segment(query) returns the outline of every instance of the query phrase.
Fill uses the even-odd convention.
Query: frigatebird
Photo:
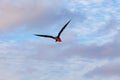
[[[67,26],[70,22],[72,20],[69,20],[63,27],[60,31],[56,37],[49,35],[45,35],[35,34],[35,36],[43,37],[50,38],[56,40],[56,42],[61,42],[62,41],[60,37],[60,36],[63,31]]]

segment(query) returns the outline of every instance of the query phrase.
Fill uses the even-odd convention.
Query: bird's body
[[[47,38],[51,38],[56,40],[56,42],[61,42],[62,41],[60,37],[60,36],[63,31],[67,26],[70,22],[72,20],[69,20],[60,31],[56,37],[48,35],[43,35],[35,34],[35,36],[46,37]]]
[[[61,38],[56,38],[56,42],[61,42],[62,41]]]

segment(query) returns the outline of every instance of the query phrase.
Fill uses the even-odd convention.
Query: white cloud
[[[75,6],[77,4],[88,6],[89,5],[96,4],[100,4],[104,2],[104,0],[65,0],[67,1],[71,4],[69,5]]]
[[[105,79],[110,79],[111,80],[117,79],[117,80],[120,79],[119,75],[120,75],[120,68],[119,67],[120,67],[119,61],[120,61],[120,59],[118,58],[112,60],[108,60],[108,62],[105,64],[103,66],[97,67],[95,69],[93,69],[94,70],[87,73],[87,76],[90,76],[88,78],[90,78],[90,80],[92,79],[98,79],[99,80],[100,79],[100,80],[102,79],[105,80]],[[88,80],[89,80],[89,79]]]
[[[40,58],[32,58],[34,57],[33,54],[36,54],[35,50],[32,48],[32,51],[31,48],[33,45],[32,44],[34,43],[29,43],[29,46],[29,47],[24,44],[20,45],[19,45],[14,42],[8,42],[6,45],[5,43],[1,45],[1,49],[3,47],[6,49],[3,49],[5,52],[5,54],[0,51],[1,58],[0,63],[0,71],[1,76],[0,79],[5,80],[18,80],[25,79],[34,80],[32,79],[41,80],[45,80],[43,79],[50,80],[67,80],[65,79],[74,80],[74,79],[78,80],[83,77],[86,73],[92,70],[97,66],[102,66],[102,65],[107,62],[102,61],[90,60],[82,58],[76,56],[72,56],[72,57],[65,59],[67,60],[62,60],[62,59],[58,61],[59,60],[50,60],[45,57],[44,56],[48,56],[49,55],[45,55],[43,56],[46,59],[42,60],[38,59]],[[37,57],[39,57],[43,55],[41,54],[45,54],[43,52],[39,52],[40,56]],[[49,57],[52,53],[51,50],[49,50],[48,53],[50,54]],[[41,44],[36,43],[36,46]],[[48,47],[46,45],[44,49]],[[7,48],[10,46],[11,46],[11,48]],[[5,50],[9,51],[7,53]],[[59,53],[54,52],[57,54]],[[41,49],[40,46],[39,49]],[[31,47],[30,45],[32,45]],[[44,47],[43,45],[42,47]],[[31,56],[32,53],[32,57]],[[53,58],[52,56],[51,58]]]
[[[11,42],[1,42],[0,47],[0,57],[1,55],[0,66],[1,72],[0,74],[2,75],[1,79],[10,80],[9,78],[11,77],[11,80],[18,80],[25,79],[34,80],[32,79],[40,80],[45,79],[56,80],[69,80],[77,80],[82,79],[90,80],[91,78],[89,79],[85,76],[88,73],[94,71],[95,68],[101,67],[109,63],[109,60],[106,60],[106,59],[114,54],[114,56],[118,56],[114,50],[110,47],[111,43],[106,46],[101,47],[101,49],[100,51],[99,49],[100,47],[95,47],[95,49],[93,49],[93,45],[90,46],[86,48],[86,46],[81,45],[79,46],[75,45],[75,49],[73,43],[70,49],[69,44],[63,43],[59,44],[38,42],[36,41],[30,41],[23,43],[17,43],[13,41]],[[93,79],[97,79],[99,78],[104,80],[105,79],[110,79],[107,77],[100,78],[99,76],[92,77],[92,80]],[[95,60],[95,59],[100,58],[101,58],[104,57],[102,61],[102,59]],[[119,58],[118,60],[113,61],[113,63],[117,61],[119,62]],[[113,78],[120,79],[117,76]],[[77,51],[77,48],[82,50],[78,51]],[[95,58],[93,59],[93,56],[97,58]],[[66,50],[69,48],[69,51]],[[113,60],[112,58],[109,59]],[[91,49],[91,50],[88,49],[92,48]],[[95,52],[90,52],[93,51]],[[88,54],[85,53],[87,52]],[[114,53],[109,53],[112,52]],[[70,57],[65,57],[68,56]],[[114,73],[114,68],[113,71]]]
[[[11,1],[5,0],[0,3],[1,4],[0,7],[0,18],[1,16],[0,21],[0,28],[4,28],[8,27],[13,26],[22,22],[25,22],[27,19],[27,21],[36,17],[39,16],[39,17],[43,15],[44,14],[46,14],[48,10],[54,8],[52,4],[54,4],[54,2],[57,6],[57,3],[56,3],[52,0],[50,3],[43,0],[39,0],[33,1],[35,0],[30,0],[24,1],[26,0],[18,1]]]

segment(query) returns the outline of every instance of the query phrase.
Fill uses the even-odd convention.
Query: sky
[[[120,80],[120,34],[120,1],[118,0],[0,0],[0,76],[0,80]],[[70,20],[72,21],[70,23],[61,35],[62,41],[61,43],[57,43],[51,39],[42,38],[32,35],[35,34],[48,34],[56,36],[59,31],[65,24],[65,23]]]

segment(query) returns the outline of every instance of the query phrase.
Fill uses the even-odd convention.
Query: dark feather
[[[67,26],[70,22],[72,20],[69,20],[63,27],[58,34],[57,38],[58,37],[60,37],[60,36],[63,31]]]
[[[47,38],[51,38],[55,39],[55,37],[48,35],[43,35],[35,34],[35,36],[46,37]]]

